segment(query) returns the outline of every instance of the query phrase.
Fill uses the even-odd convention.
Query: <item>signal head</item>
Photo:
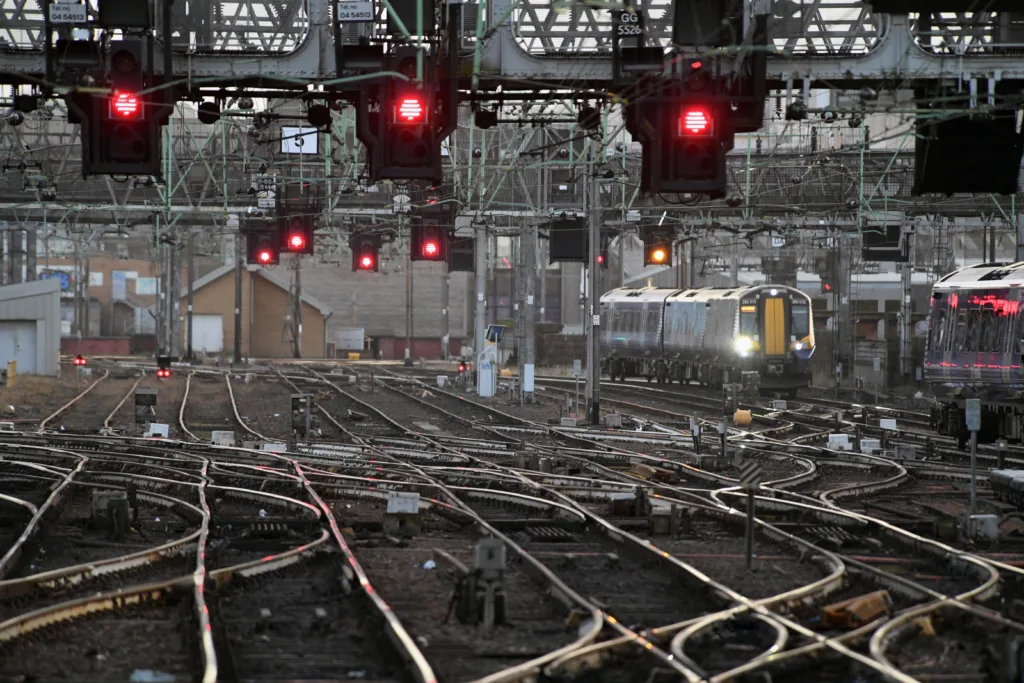
[[[111,100],[110,107],[111,117],[121,119],[132,119],[136,118],[141,114],[142,108],[142,103],[136,94],[125,92],[115,92]]]
[[[426,122],[426,110],[423,98],[417,95],[408,94],[399,97],[395,106],[395,122],[406,124],[420,124]]]
[[[693,137],[697,136],[704,137],[712,135],[713,131],[713,120],[711,114],[707,109],[699,107],[687,107],[682,112],[679,120],[678,135],[681,137]]]
[[[78,354],[73,360],[74,365],[79,366],[85,366],[87,363],[86,359],[82,355]]]
[[[128,49],[121,49],[112,55],[110,62],[112,69],[122,74],[130,74],[139,68],[138,60],[133,52]]]

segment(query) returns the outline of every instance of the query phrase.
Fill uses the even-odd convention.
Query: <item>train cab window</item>
[[[810,334],[810,321],[809,308],[806,302],[800,301],[793,301],[791,308],[791,334],[798,339],[805,337]]]
[[[743,336],[752,337],[758,334],[756,304],[741,304],[740,317],[739,334]]]

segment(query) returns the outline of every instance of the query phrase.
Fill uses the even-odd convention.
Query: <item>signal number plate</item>
[[[374,10],[373,1],[359,0],[357,1],[346,1],[337,3],[337,20],[345,22],[372,22],[374,19]]]
[[[74,3],[54,2],[49,5],[49,18],[51,23],[66,24],[84,24],[88,21],[85,3]]]

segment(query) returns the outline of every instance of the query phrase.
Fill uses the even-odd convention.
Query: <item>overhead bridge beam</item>
[[[881,80],[906,83],[947,78],[999,77],[1004,80],[1024,79],[1024,62],[1018,54],[971,54],[974,44],[991,51],[993,46],[978,42],[969,43],[966,54],[943,56],[926,53],[915,41],[907,15],[877,15],[881,35],[873,50],[863,55],[790,57],[773,54],[768,61],[768,79],[774,84],[810,79],[812,86],[844,86]],[[310,29],[294,51],[277,56],[228,51],[218,53],[174,54],[173,66],[176,78],[192,80],[193,85],[222,85],[261,81],[264,87],[281,87],[293,84],[328,81],[337,78],[332,27],[329,23],[328,0],[307,0]],[[524,51],[509,19],[515,0],[491,0],[488,4],[490,17],[505,17],[504,23],[494,31],[482,50],[481,78],[485,80],[507,78],[541,80],[547,83],[598,84],[611,80],[611,57],[606,53],[592,57],[564,56],[541,57]],[[45,72],[42,51],[0,51],[0,82],[10,82],[22,75],[40,78]],[[158,55],[155,60],[156,71],[161,74],[163,59]]]

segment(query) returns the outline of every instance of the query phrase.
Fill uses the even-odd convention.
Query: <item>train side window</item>
[[[968,314],[967,310],[960,308],[957,313],[955,328],[955,332],[953,340],[953,350],[964,349],[967,342]]]
[[[940,351],[944,348],[942,346],[944,335],[944,330],[946,314],[945,308],[939,308],[940,302],[936,307],[934,314],[935,318],[932,327],[931,334],[929,340],[929,348],[933,351]]]
[[[990,307],[981,309],[980,314],[982,323],[981,330],[981,340],[979,344],[979,350],[986,352],[995,352],[998,348],[997,340],[998,336],[998,322],[993,308]]]
[[[979,351],[982,330],[981,311],[974,308],[974,310],[967,311],[967,328],[965,340],[964,349],[969,352],[975,352]]]

